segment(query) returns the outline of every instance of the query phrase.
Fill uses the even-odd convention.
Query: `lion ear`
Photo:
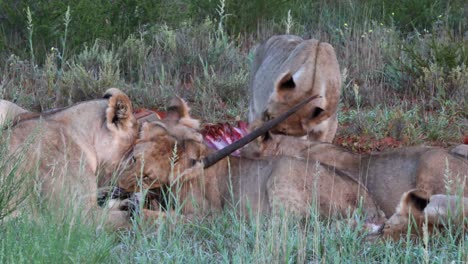
[[[172,99],[167,111],[167,114],[165,120],[175,123],[178,123],[186,126],[192,128],[197,129],[201,126],[199,120],[195,119],[192,118],[189,113],[190,109],[185,101],[179,97],[176,97]]]
[[[132,104],[128,96],[119,90],[114,88],[116,92],[111,94],[108,100],[108,106],[106,110],[107,127],[111,130],[122,130],[126,131],[135,129],[137,126],[137,122],[133,112]]]
[[[294,77],[291,73],[291,72],[287,71],[279,75],[279,77],[275,82],[275,91],[274,96],[278,98],[276,99],[279,101],[285,101],[287,100],[286,96],[293,90],[296,88],[296,83]]]
[[[409,214],[410,212],[414,215],[418,215],[422,213],[428,204],[429,203],[430,195],[425,191],[418,189],[413,189],[403,194],[399,205],[399,208],[396,210],[402,214]]]
[[[124,94],[120,89],[116,88],[110,88],[108,89],[107,89],[103,95],[103,99],[108,99],[112,97],[114,95],[120,94]]]
[[[294,89],[296,86],[296,84],[293,75],[288,71],[283,73],[282,73],[275,83],[275,88],[277,92]]]
[[[168,133],[166,127],[163,123],[159,122],[144,122],[141,126],[140,132],[139,139],[140,140],[146,141],[155,140],[157,137],[162,136]]]

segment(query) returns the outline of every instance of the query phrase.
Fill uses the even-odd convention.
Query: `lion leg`
[[[298,164],[290,164],[290,162],[280,162],[283,164],[277,164],[276,168],[274,169],[267,182],[267,193],[270,209],[273,214],[286,210],[288,213],[300,218],[305,217],[309,214],[310,202],[305,194],[304,188],[301,189],[297,187],[298,178],[297,175],[303,175],[296,169],[301,166],[294,166]],[[288,161],[295,162],[292,159]]]
[[[122,202],[118,203],[112,203],[113,201],[109,201],[109,208],[102,208],[98,205],[97,196],[90,198],[87,208],[85,208],[84,215],[93,225],[97,225],[99,227],[103,227],[109,230],[117,230],[128,229],[132,226],[131,223],[131,219],[129,211],[123,210]]]

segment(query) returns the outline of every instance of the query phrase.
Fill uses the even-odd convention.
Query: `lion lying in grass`
[[[8,122],[14,121],[15,117],[25,113],[28,113],[28,111],[13,103],[5,100],[0,100],[0,126],[7,123]]]
[[[150,189],[164,185],[172,186],[174,193],[179,187],[178,202],[183,205],[182,212],[188,214],[218,211],[227,206],[237,207],[244,215],[251,210],[254,214],[275,212],[282,208],[300,217],[307,216],[312,205],[317,205],[317,209],[321,216],[346,215],[347,209],[357,209],[359,199],[363,199],[362,208],[369,219],[377,219],[381,216],[376,205],[388,216],[392,216],[404,193],[417,187],[429,196],[446,192],[446,188],[462,188],[463,195],[468,196],[468,190],[465,178],[468,173],[468,161],[460,156],[443,149],[423,146],[405,148],[393,151],[369,155],[354,154],[331,144],[314,142],[284,135],[269,135],[258,142],[258,146],[246,150],[242,158],[226,158],[204,170],[200,159],[210,154],[201,141],[196,125],[181,124],[180,119],[189,120],[185,104],[180,101],[172,105],[171,118],[143,125],[140,138],[136,145],[134,155],[136,162],[124,175],[119,182],[120,187],[132,191],[142,188]],[[400,232],[395,229],[389,233],[391,223],[386,224],[387,236]],[[159,212],[146,211],[145,216],[159,215]],[[182,201],[195,201],[201,209],[197,210],[192,203]]]
[[[445,193],[447,187],[454,189],[461,186],[463,190],[463,195],[468,197],[468,186],[465,180],[468,175],[468,160],[459,155],[440,148],[424,146],[408,147],[386,152],[364,155],[352,153],[338,146],[326,143],[313,142],[289,136],[269,134],[249,146],[243,153],[247,156],[290,156],[307,160],[315,160],[339,170],[343,171],[366,186],[374,199],[387,216],[391,216],[399,203],[400,199],[405,192],[414,189],[425,191],[429,195]],[[447,179],[452,180],[452,186],[447,186]]]
[[[457,146],[450,151],[439,148],[423,146],[405,148],[381,153],[362,155],[349,152],[341,147],[326,143],[313,142],[288,136],[268,134],[243,150],[243,154],[247,156],[290,156],[301,159],[315,160],[346,172],[352,177],[363,183],[368,189],[374,200],[390,219],[385,223],[384,236],[396,239],[402,234],[406,234],[410,209],[417,223],[412,232],[421,231],[424,220],[424,214],[429,214],[429,229],[439,225],[440,213],[436,214],[433,210],[434,206],[442,200],[453,200],[454,197],[443,195],[448,189],[461,191],[463,196],[468,196],[468,160],[465,151],[466,145]],[[464,204],[468,198],[464,198]],[[463,215],[467,216],[466,210]],[[422,205],[418,202],[424,201]]]
[[[437,230],[442,230],[445,225],[451,222],[455,228],[455,231],[465,230],[468,226],[468,198],[455,195],[450,195],[438,194],[430,196],[425,192],[420,190],[415,189],[404,193],[401,198],[400,203],[396,209],[396,212],[385,222],[385,226],[382,232],[383,236],[398,240],[401,235],[405,235],[409,232],[413,235],[422,236],[425,228],[428,235],[433,233]]]
[[[182,211],[185,215],[215,212],[227,207],[237,208],[243,215],[271,213],[276,213],[283,209],[299,217],[306,217],[314,205],[320,215],[327,218],[333,216],[347,216],[361,204],[366,218],[375,220],[381,217],[381,213],[377,208],[365,187],[346,173],[316,162],[288,157],[277,157],[262,159],[238,158],[234,157],[226,158],[206,169],[199,160],[210,153],[203,143],[197,128],[197,121],[190,118],[186,104],[179,99],[174,101],[168,112],[168,117],[161,121],[142,124],[140,139],[136,143],[133,155],[136,160],[120,178],[119,186],[129,191],[138,191],[142,189],[150,189],[166,185],[171,186],[173,192],[177,194],[177,203],[182,205]],[[145,217],[162,215],[160,212],[144,210]]]
[[[9,155],[24,155],[24,160],[17,176],[32,175],[31,182],[34,186],[25,187],[24,191],[31,192],[35,189],[48,208],[58,208],[75,212],[79,209],[92,222],[104,221],[108,224],[117,228],[127,224],[128,220],[127,212],[119,211],[113,211],[108,214],[97,206],[97,175],[108,177],[113,174],[130,152],[138,135],[138,124],[132,112],[132,104],[128,97],[118,89],[112,88],[107,91],[104,99],[83,102],[63,109],[21,120],[12,126],[11,133],[4,133],[0,139],[9,145]]]

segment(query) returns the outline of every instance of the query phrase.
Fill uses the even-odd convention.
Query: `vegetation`
[[[468,135],[468,60],[466,3],[460,0],[446,1],[411,0],[331,1],[267,0],[249,1],[212,0],[138,1],[75,0],[59,1],[27,0],[2,0],[0,4],[0,98],[13,101],[28,109],[40,111],[98,97],[110,86],[119,87],[129,94],[137,106],[162,109],[171,95],[180,95],[189,101],[195,116],[209,122],[246,119],[249,67],[255,45],[272,35],[288,33],[327,41],[335,47],[342,72],[343,90],[339,116],[340,125],[336,142],[357,151],[368,151],[394,146],[421,144],[453,145]],[[7,169],[5,165],[16,162],[5,156],[2,147],[0,153],[0,262],[192,262],[389,262],[393,263],[438,262],[468,262],[467,235],[443,234],[414,241],[404,237],[400,242],[366,241],[365,235],[343,222],[323,222],[314,215],[304,223],[297,223],[288,218],[242,221],[230,210],[217,217],[184,223],[175,217],[146,230],[137,228],[127,233],[100,231],[76,221],[59,221],[48,212],[42,212],[34,218],[21,217],[1,223],[3,214],[11,209],[7,200],[23,179],[17,180],[12,176],[26,173]],[[381,143],[389,138],[393,140],[387,145]]]

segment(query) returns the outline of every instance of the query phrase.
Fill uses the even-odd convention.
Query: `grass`
[[[43,213],[41,216],[34,220],[24,217],[17,218],[1,225],[0,230],[2,237],[2,241],[0,241],[0,263],[6,263],[97,263],[108,262],[112,255],[112,248],[115,247],[116,234],[102,232],[97,234],[95,228],[71,221],[60,221]]]
[[[314,215],[306,222],[296,222],[286,216],[275,218],[265,217],[259,220],[240,220],[238,216],[229,209],[211,218],[199,219],[188,222],[172,219],[153,224],[151,228],[135,228],[129,232],[112,233],[105,231],[96,232],[94,227],[75,221],[59,220],[49,213],[43,213],[34,220],[23,217],[4,223],[0,226],[0,263],[77,263],[198,263],[357,263],[452,263],[465,263],[468,259],[468,235],[452,235],[448,232],[427,237],[427,241],[410,239],[404,237],[399,241],[367,241],[365,235],[343,222],[331,222],[321,221]],[[450,225],[447,230],[456,230],[460,227]]]
[[[67,8],[64,4],[25,7],[2,3],[10,20],[6,21],[0,15],[0,98],[13,101],[30,110],[40,111],[98,97],[110,86],[116,86],[127,92],[138,107],[163,109],[170,97],[176,94],[188,100],[195,117],[211,122],[241,119],[246,120],[249,68],[255,45],[273,34],[291,33],[328,41],[334,46],[341,67],[343,87],[339,116],[338,143],[355,150],[380,150],[378,142],[391,138],[397,141],[396,145],[430,144],[447,146],[459,144],[468,131],[468,85],[467,52],[463,35],[466,30],[466,19],[459,15],[459,1],[452,1],[446,5],[437,0],[416,18],[406,11],[421,10],[410,6],[424,6],[424,1],[385,1],[385,7],[380,2],[343,1],[281,1],[281,10],[277,10],[268,2],[268,9],[261,7],[267,2],[252,3],[250,9],[230,1],[222,2],[224,6],[212,1],[197,0],[188,5],[186,0],[161,8],[150,1],[141,1],[139,7],[132,3],[117,8],[136,11],[123,14],[103,2],[79,1]],[[314,215],[305,223],[297,223],[286,217],[279,219],[265,217],[258,221],[243,221],[230,209],[211,218],[196,219],[188,223],[170,219],[148,229],[135,228],[128,232],[112,233],[44,211],[30,217],[23,216],[0,223],[0,263],[73,263],[77,262],[128,263],[182,262],[193,263],[229,262],[260,263],[364,263],[459,263],[468,262],[467,235],[444,233],[424,240],[368,241],[355,229],[341,222],[325,222]],[[0,169],[3,181],[0,190],[0,222],[5,209],[5,202],[22,182],[5,171],[6,164],[15,163],[0,151]],[[86,8],[92,2],[94,8],[87,14],[82,14]],[[101,13],[100,8],[111,11],[98,17],[94,12]],[[321,10],[315,15],[311,15],[311,10]],[[52,10],[52,17],[45,10]]]
[[[331,43],[335,48],[341,68],[343,82],[342,109],[359,109],[360,115],[366,113],[379,119],[379,131],[368,122],[359,122],[367,118],[359,118],[358,126],[376,138],[382,137],[395,120],[387,118],[393,110],[418,114],[414,115],[406,114],[401,116],[402,123],[420,123],[411,131],[406,131],[412,143],[420,143],[419,135],[431,142],[440,141],[446,145],[459,142],[466,132],[468,84],[467,54],[463,39],[464,19],[460,20],[460,26],[454,28],[445,15],[435,17],[431,28],[408,32],[402,30],[392,19],[393,14],[379,15],[379,3],[374,3],[356,8],[348,3],[338,3],[322,6],[319,21],[311,18],[306,22],[304,14],[293,9],[282,17],[269,23],[259,23],[257,32],[233,36],[229,34],[234,18],[230,12],[236,10],[237,6],[220,2],[214,15],[195,22],[185,22],[183,28],[162,23],[146,25],[118,42],[100,39],[85,43],[79,49],[73,48],[73,7],[63,10],[59,22],[60,41],[57,46],[47,47],[44,61],[38,61],[40,56],[35,56],[36,46],[34,35],[38,26],[33,12],[27,15],[28,44],[24,47],[29,53],[23,58],[12,54],[1,65],[0,98],[14,101],[28,109],[40,111],[98,97],[110,86],[119,87],[129,94],[136,105],[151,108],[164,109],[169,98],[176,94],[188,100],[196,117],[211,122],[239,119],[246,119],[249,75],[249,66],[252,59],[254,46],[272,34],[281,34],[287,32],[320,38]],[[342,111],[342,120],[351,120],[357,116],[351,111]],[[352,130],[339,132],[344,135],[356,132]],[[347,128],[346,123],[341,123],[340,129]],[[203,6],[203,0],[194,4]],[[317,22],[317,27],[308,27]]]
[[[0,263],[179,263],[357,263],[463,263],[468,261],[468,234],[463,232],[464,227],[449,223],[438,233],[418,239],[404,236],[399,241],[371,240],[362,231],[362,221],[355,226],[339,219],[324,220],[319,217],[314,206],[310,208],[311,215],[306,219],[299,221],[280,211],[276,217],[266,216],[253,216],[249,219],[241,218],[229,205],[221,213],[184,221],[177,204],[175,214],[151,223],[143,222],[137,217],[134,221],[134,227],[127,231],[113,232],[90,225],[85,221],[85,217],[79,217],[79,211],[73,210],[69,211],[55,207],[49,208],[39,201],[32,200],[30,204],[35,208],[23,207],[20,215],[14,218],[0,220]],[[451,174],[448,169],[445,176],[448,187],[452,185]],[[13,175],[20,180],[28,176],[23,173]],[[63,203],[71,196],[67,193],[61,195]],[[9,177],[4,173],[6,167],[1,167],[0,175]],[[9,162],[3,155],[0,160]],[[0,203],[0,213],[5,208]],[[453,194],[458,190],[447,190]],[[11,186],[8,190],[14,190],[15,186]]]

